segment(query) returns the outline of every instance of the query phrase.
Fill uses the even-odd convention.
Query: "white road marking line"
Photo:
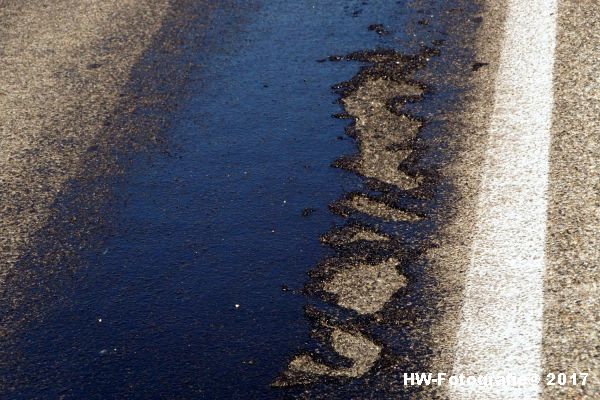
[[[453,374],[507,376],[511,374],[540,374],[543,319],[543,290],[550,135],[553,101],[553,71],[556,28],[557,0],[509,0],[499,67],[495,85],[494,107],[489,132],[489,141],[478,203],[478,229],[475,234],[470,266],[466,276],[465,294],[454,359]],[[541,389],[538,383],[530,382],[521,384],[502,386],[450,386],[450,399],[537,399]]]

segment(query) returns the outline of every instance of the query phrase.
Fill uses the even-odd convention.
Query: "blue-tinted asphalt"
[[[347,122],[330,116],[341,111],[330,86],[353,76],[360,66],[352,63],[316,62],[331,55],[384,46],[403,51],[405,14],[416,12],[401,1],[271,1],[239,6],[244,18],[229,18],[226,10],[222,10],[211,38],[215,45],[190,57],[201,68],[194,68],[176,111],[166,116],[170,126],[163,132],[169,152],[140,153],[111,189],[116,199],[109,215],[114,232],[101,248],[85,248],[79,255],[81,266],[68,282],[62,282],[56,299],[20,331],[2,351],[19,359],[19,370],[5,371],[14,385],[5,398],[125,399],[148,398],[264,399],[284,397],[286,392],[268,387],[292,355],[311,341],[303,310],[307,299],[297,292],[306,280],[306,272],[327,254],[318,237],[342,220],[329,212],[326,206],[346,192],[362,187],[359,177],[329,166],[334,159],[354,151],[354,143],[342,134]],[[372,24],[383,24],[391,33],[382,36],[366,28]],[[309,217],[301,214],[305,208],[317,209]]]

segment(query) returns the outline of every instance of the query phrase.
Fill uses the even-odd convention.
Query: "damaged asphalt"
[[[403,372],[453,372],[466,280],[479,215],[477,209],[486,150],[508,1],[419,0],[403,1],[187,1],[6,1],[0,5],[0,184],[0,398],[15,398],[299,398],[322,399],[375,398],[449,398],[445,387],[406,386],[401,379]],[[550,162],[544,303],[543,372],[591,372],[589,386],[541,387],[539,398],[593,398],[598,394],[597,237],[597,76],[595,19],[600,14],[593,2],[559,1],[554,110]]]

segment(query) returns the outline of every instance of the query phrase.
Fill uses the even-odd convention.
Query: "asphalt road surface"
[[[364,0],[339,1],[229,0],[0,0],[0,399],[600,399],[600,4],[587,0]]]

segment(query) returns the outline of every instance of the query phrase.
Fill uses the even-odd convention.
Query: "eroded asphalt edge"
[[[349,392],[347,382],[341,385],[331,384],[331,387],[345,388],[335,394],[350,393],[359,398],[372,396],[378,393],[377,382],[386,374],[393,394],[419,398],[424,395],[444,398],[444,393],[432,393],[430,389],[424,387],[414,390],[401,389],[402,372],[416,371],[414,367],[431,370],[451,370],[453,349],[447,345],[454,339],[452,333],[456,326],[452,318],[456,309],[460,309],[462,277],[461,271],[455,269],[469,249],[468,237],[470,229],[465,230],[465,224],[474,224],[470,212],[474,207],[457,208],[457,204],[467,205],[477,197],[479,174],[477,166],[481,164],[487,136],[485,127],[487,122],[490,88],[485,94],[471,89],[493,84],[495,54],[488,56],[481,51],[481,58],[473,59],[472,54],[476,48],[489,48],[488,40],[474,34],[475,28],[483,22],[484,31],[500,25],[496,16],[504,10],[499,6],[493,18],[487,19],[493,13],[488,9],[480,14],[476,11],[480,5],[458,1],[445,4],[434,17],[445,19],[446,43],[441,47],[441,57],[433,57],[430,65],[418,71],[413,78],[431,85],[434,92],[425,102],[427,120],[432,117],[433,123],[426,122],[419,140],[419,146],[436,147],[452,160],[448,163],[443,162],[435,164],[435,172],[441,185],[436,190],[437,196],[446,197],[440,202],[446,205],[427,215],[440,230],[425,247],[425,258],[430,265],[420,272],[424,275],[419,281],[421,294],[429,303],[425,308],[411,303],[399,308],[407,319],[415,318],[409,338],[420,346],[427,346],[435,355],[433,363],[417,354],[417,359],[406,362],[403,368],[389,370],[378,365],[368,374],[371,387],[365,388],[359,394],[360,383],[353,382],[354,390]],[[455,91],[452,101],[436,99],[435,91]],[[416,164],[428,163],[431,153],[417,151]],[[326,398],[325,392],[307,390],[303,395],[317,398]],[[402,291],[392,303],[394,308],[398,302],[407,302],[407,291]],[[429,3],[425,1],[414,1],[409,6],[427,10]],[[462,189],[456,192],[447,189],[457,185]],[[428,325],[431,318],[437,322],[432,326]],[[414,35],[417,41],[420,33],[415,30]],[[472,46],[475,39],[479,41],[477,46]]]

